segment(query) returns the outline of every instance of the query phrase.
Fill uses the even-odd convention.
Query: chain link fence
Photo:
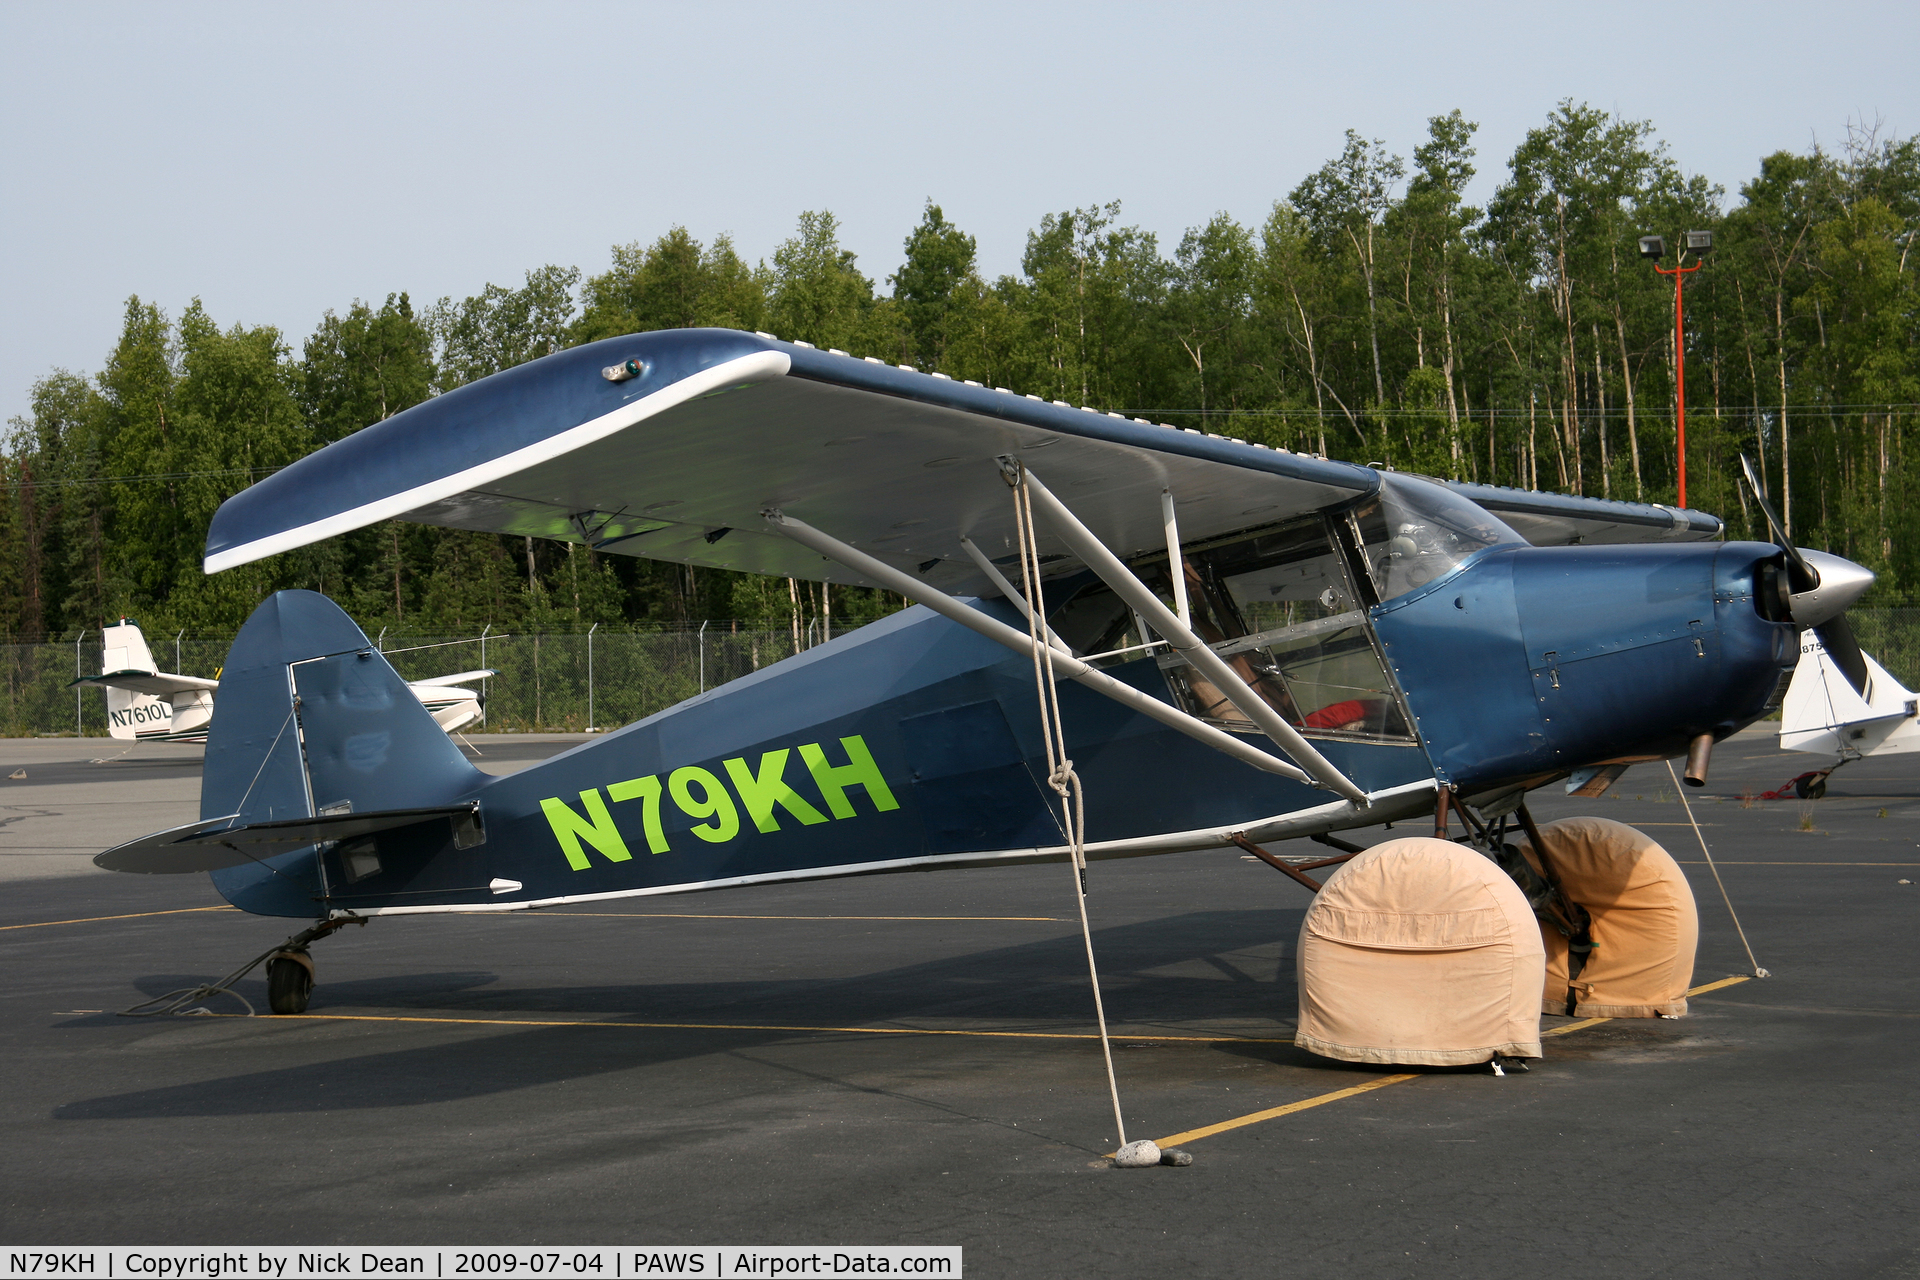
[[[1909,689],[1920,690],[1920,608],[1855,608],[1846,614],[1863,651],[1874,658],[1891,675]]]
[[[797,647],[791,631],[736,631],[721,623],[701,630],[402,638],[383,633],[378,642],[403,678],[418,679],[492,667],[498,674],[484,682],[485,720],[468,732],[576,731],[620,727],[811,647],[821,637],[803,630]],[[0,645],[0,736],[106,735],[105,695],[99,689],[67,687],[76,674],[98,674],[102,657],[98,632],[74,642]],[[1908,688],[1920,688],[1920,608],[1859,609],[1848,615],[1862,647]],[[155,660],[164,669],[192,676],[216,677],[232,639],[148,636]]]
[[[813,627],[802,630],[797,647],[791,631],[736,631],[723,623],[686,631],[572,633],[454,637],[381,635],[377,642],[403,678],[414,680],[490,668],[498,674],[478,684],[484,695],[485,719],[465,732],[577,731],[620,727],[811,647],[823,638]],[[101,672],[102,647],[97,632],[66,643],[0,645],[0,736],[107,735],[104,690],[68,687],[76,675]],[[147,636],[156,663],[164,671],[216,679],[233,637]]]

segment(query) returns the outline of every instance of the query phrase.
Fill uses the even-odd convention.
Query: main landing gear
[[[365,926],[367,917],[349,914],[323,920],[255,958],[217,982],[169,992],[122,1011],[125,1016],[150,1016],[166,1014],[211,1015],[202,1002],[222,994],[240,1002],[248,1016],[257,1016],[253,1005],[231,987],[255,968],[265,963],[269,1010],[276,1015],[298,1015],[306,1011],[315,982],[315,967],[308,950],[310,944],[349,924]]]

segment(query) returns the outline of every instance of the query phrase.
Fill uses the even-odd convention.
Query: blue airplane
[[[1711,745],[1780,705],[1805,629],[1816,629],[1830,654],[1857,653],[1843,613],[1872,581],[1859,565],[1778,543],[1720,541],[1721,521],[1699,512],[1430,480],[1171,427],[745,332],[697,329],[645,333],[572,348],[460,388],[337,441],[230,499],[211,522],[204,566],[213,573],[388,519],[575,542],[605,552],[901,592],[917,605],[507,777],[476,771],[354,623],[321,594],[283,591],[261,603],[227,656],[204,762],[201,820],[100,854],[99,866],[143,873],[210,871],[220,893],[246,912],[315,919],[267,968],[274,1010],[304,1010],[313,972],[306,944],[341,924],[374,916],[502,910],[876,872],[1249,848],[1296,877],[1355,851],[1331,833],[1453,811],[1490,850],[1531,789],[1559,782],[1595,795],[1632,762],[1687,756],[1689,781],[1704,781]],[[1303,836],[1334,846],[1333,857],[1277,859],[1260,846]]]

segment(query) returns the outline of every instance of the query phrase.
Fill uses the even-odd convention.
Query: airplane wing
[[[204,566],[212,573],[389,518],[578,542],[607,552],[853,585],[871,585],[852,570],[767,530],[761,512],[776,507],[950,593],[996,593],[958,544],[967,535],[991,558],[1013,558],[1013,505],[995,459],[1008,454],[1024,460],[1110,547],[1127,553],[1165,546],[1160,492],[1173,492],[1183,541],[1231,532],[1374,492],[1379,479],[1366,468],[1118,416],[734,330],[655,331],[565,350],[447,393],[325,447],[226,501],[210,525]],[[1040,551],[1066,560],[1065,547],[1043,534]]]
[[[480,669],[465,672],[409,681],[410,685],[416,687],[442,687],[459,685],[497,676],[499,671],[492,669]]]
[[[1722,535],[1723,521],[1706,513],[1651,504],[1632,503],[1454,481],[1445,484],[1498,517],[1535,546],[1710,541]]]
[[[217,690],[219,681],[166,673],[157,673],[133,670],[79,677],[69,682],[68,687],[85,685],[124,689],[129,691],[161,697],[194,690]]]

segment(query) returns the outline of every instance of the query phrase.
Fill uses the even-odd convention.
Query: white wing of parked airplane
[[[103,673],[102,675],[78,677],[73,684],[119,689],[159,697],[168,697],[181,692],[218,689],[218,681],[168,673],[129,670]]]
[[[466,684],[498,675],[495,669],[480,669],[447,675],[413,680],[409,682],[410,686],[435,688]]]

